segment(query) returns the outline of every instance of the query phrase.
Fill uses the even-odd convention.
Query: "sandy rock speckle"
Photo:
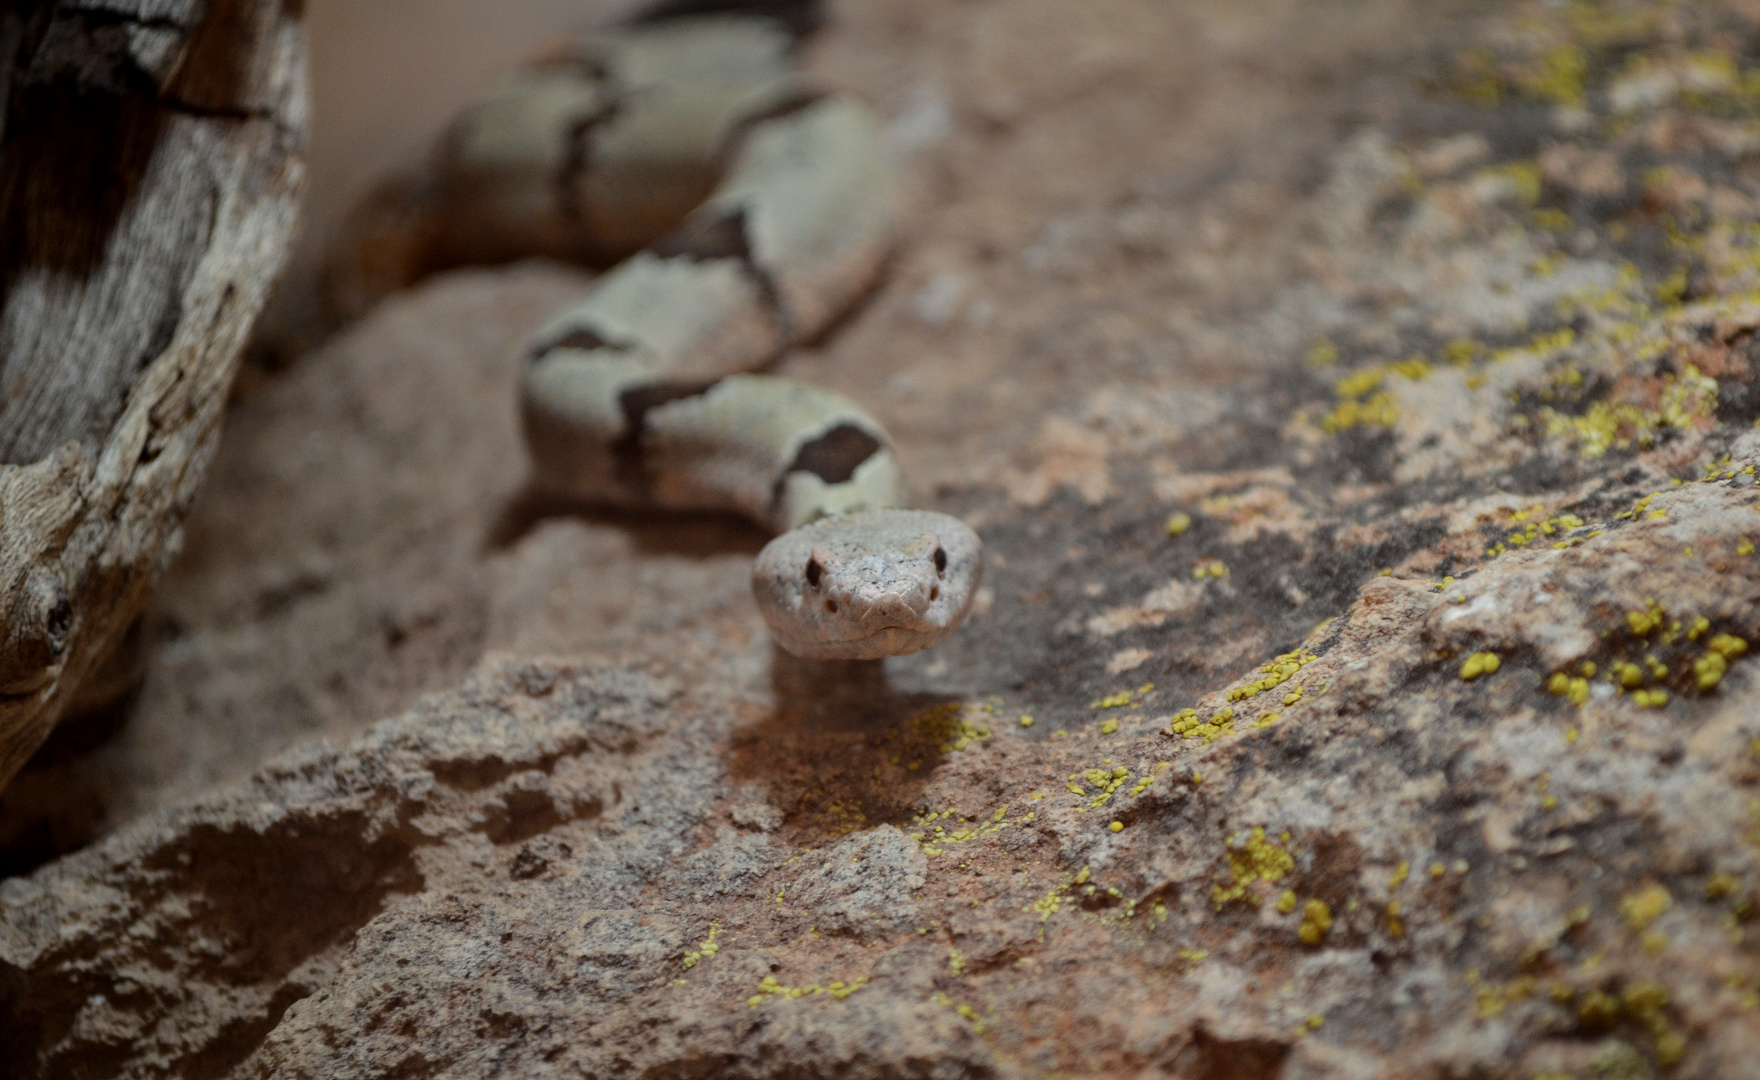
[[[886,3],[844,7],[811,63],[900,116],[942,102],[942,121],[914,123],[913,237],[881,291],[825,344],[782,365],[868,402],[897,438],[918,504],[962,515],[985,539],[987,600],[946,645],[883,664],[798,664],[772,649],[745,589],[758,532],[727,520],[614,515],[531,500],[511,410],[520,339],[587,279],[539,264],[447,276],[415,290],[240,400],[186,558],[147,629],[147,681],[132,712],[45,757],[6,797],[8,835],[54,839],[0,886],[0,1057],[17,1076],[795,1077],[1736,1078],[1760,1075],[1760,680],[1760,435],[1752,151],[1754,14],[1738,4],[1303,5]]]

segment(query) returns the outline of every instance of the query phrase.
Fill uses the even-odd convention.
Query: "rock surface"
[[[868,402],[898,439],[919,503],[963,515],[991,554],[981,612],[944,647],[883,665],[799,665],[771,652],[745,584],[759,536],[724,520],[611,517],[527,499],[511,398],[521,338],[585,278],[539,265],[439,279],[241,400],[185,561],[160,606],[147,684],[129,721],[97,750],[44,761],[25,783],[101,794],[100,840],[0,886],[0,1058],[23,1076],[1238,1077],[1760,1077],[1760,689],[1747,644],[1760,638],[1760,389],[1757,16],[1740,5],[1513,4],[1457,11],[1309,4],[1269,18],[1228,5],[887,3],[847,7],[813,64],[885,105],[917,152],[916,239],[882,292],[827,345],[784,366]]]

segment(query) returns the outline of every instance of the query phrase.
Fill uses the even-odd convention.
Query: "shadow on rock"
[[[729,513],[623,509],[570,499],[530,487],[508,501],[490,525],[483,547],[489,552],[509,550],[542,523],[553,518],[568,517],[625,530],[641,555],[676,555],[703,558],[735,551],[755,556],[770,539],[770,534],[745,518]]]
[[[967,717],[962,702],[943,695],[901,692],[891,684],[885,661],[802,661],[777,649],[773,652],[771,679],[776,705],[733,734],[727,766],[733,786],[761,783],[799,842],[814,842],[884,823],[907,824],[922,804],[923,793],[945,754],[991,736],[988,727]]]

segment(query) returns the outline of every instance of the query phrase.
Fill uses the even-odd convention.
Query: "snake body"
[[[539,253],[580,259],[631,254],[531,339],[520,408],[537,488],[576,499],[620,506],[739,512],[777,533],[753,565],[753,593],[778,645],[799,657],[866,660],[928,648],[954,631],[970,609],[981,575],[981,545],[970,528],[946,514],[898,509],[902,473],[885,430],[855,403],[829,390],[755,371],[823,332],[877,282],[897,233],[894,173],[877,116],[851,95],[811,93],[801,83],[792,59],[802,23],[699,2],[658,9],[520,74],[468,107],[451,127],[427,176],[405,193],[391,227],[357,227],[355,289],[371,293],[437,266]]]

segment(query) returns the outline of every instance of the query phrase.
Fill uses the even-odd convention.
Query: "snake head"
[[[753,590],[760,609],[779,645],[796,656],[812,659],[868,659],[913,653],[931,647],[952,633],[967,614],[981,579],[982,551],[978,536],[960,520],[934,512],[886,509],[830,517],[784,533],[765,546],[753,566]]]

